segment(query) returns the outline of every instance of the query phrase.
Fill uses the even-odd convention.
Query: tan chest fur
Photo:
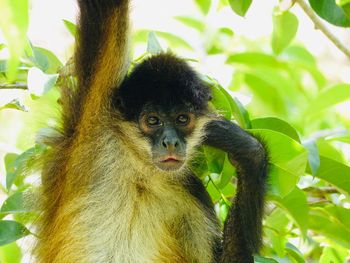
[[[95,258],[90,262],[211,262],[211,247],[210,236],[214,231],[214,226],[210,226],[205,214],[197,202],[177,185],[166,184],[154,174],[151,184],[147,186],[143,181],[129,183],[125,182],[124,187],[112,186],[108,189],[104,188],[106,194],[107,190],[109,199],[98,200],[98,198],[93,201],[94,217],[86,224],[90,226],[90,237],[88,243],[89,249],[94,250],[102,247],[106,250],[92,253]],[[82,219],[86,218],[82,213]]]
[[[181,181],[186,179],[182,176],[177,176],[135,167],[133,162],[135,157],[129,154],[121,144],[105,137],[109,142],[102,151],[114,153],[107,156],[98,156],[99,149],[90,148],[84,143],[85,150],[91,151],[92,158],[89,163],[71,164],[74,168],[69,176],[75,176],[72,174],[86,173],[84,170],[94,169],[93,183],[78,198],[73,198],[61,208],[55,225],[61,228],[60,237],[55,243],[65,243],[59,250],[54,262],[122,262],[212,262],[212,248],[214,240],[219,234],[216,224],[211,222],[201,204],[183,187]],[[65,240],[64,236],[65,231],[70,238]],[[112,148],[109,152],[107,148]]]

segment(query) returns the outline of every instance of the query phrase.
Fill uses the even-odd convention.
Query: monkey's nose
[[[162,146],[165,148],[169,151],[171,151],[177,148],[179,144],[179,140],[177,138],[171,137],[173,138],[165,137],[162,142]]]

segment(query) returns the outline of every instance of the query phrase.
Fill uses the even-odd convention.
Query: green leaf
[[[299,45],[291,45],[286,48],[283,55],[287,57],[289,61],[294,61],[313,66],[317,65],[316,64],[316,60],[312,54],[304,47]]]
[[[222,93],[224,94],[230,105],[232,114],[234,117],[234,118],[242,128],[246,129],[251,128],[250,120],[249,115],[247,111],[237,98],[231,95],[221,86],[219,86]]]
[[[28,8],[28,0],[2,0],[0,3],[1,16],[0,17],[0,27],[5,38],[6,39],[10,54],[10,58],[7,65],[7,74],[8,82],[13,82],[16,77],[17,71],[20,61],[20,57],[26,44],[26,34],[28,26],[29,21]]]
[[[291,243],[287,243],[286,246],[286,250],[289,255],[295,260],[295,262],[301,263],[305,263],[305,260],[303,255],[301,251],[296,247],[292,244]]]
[[[200,9],[202,13],[206,15],[209,12],[211,4],[211,0],[195,0],[195,1],[197,5]]]
[[[309,221],[309,228],[316,232],[341,245],[349,249],[350,249],[350,231],[337,221],[332,220],[322,208],[313,208],[310,210]]]
[[[307,152],[303,146],[294,140],[287,136],[281,133],[275,131],[263,129],[252,129],[248,131],[255,135],[256,135],[260,138],[267,144],[267,148],[269,153],[269,162],[286,171],[298,177],[304,175],[305,169],[307,162]]]
[[[162,39],[166,40],[169,46],[175,48],[184,48],[193,51],[193,47],[189,44],[183,39],[173,34],[167,32],[159,31],[154,31],[158,38],[162,38]],[[143,29],[137,31],[134,36],[134,42],[146,42],[148,38],[149,32],[149,30],[145,30]]]
[[[186,42],[186,41],[179,37],[173,34],[166,32],[159,31],[155,31],[156,35],[168,41],[170,46],[179,47],[180,47],[193,51],[193,49],[191,45]]]
[[[341,225],[349,231],[350,231],[350,209],[349,209],[342,207],[333,205],[329,205],[323,208],[325,209],[323,210],[332,221],[336,222]]]
[[[226,197],[229,198],[233,197],[236,193],[236,187],[232,184],[234,183],[229,182],[225,187],[220,189],[221,193]]]
[[[6,177],[6,188],[9,190],[14,182],[17,176],[22,175],[25,171],[29,171],[33,166],[34,165],[37,158],[39,156],[45,151],[46,147],[42,145],[35,145],[35,146],[22,153],[21,155],[17,156],[13,154],[7,154],[5,157],[5,162],[7,174]]]
[[[219,149],[213,147],[207,146],[205,146],[203,147],[207,162],[209,172],[212,173],[220,174],[222,170],[224,164],[225,158],[226,153]]]
[[[285,248],[287,241],[286,235],[287,231],[287,227],[290,222],[285,212],[281,209],[277,207],[272,212],[266,219],[266,223],[265,225],[266,227],[264,231],[270,240],[273,249],[277,254],[280,257],[284,257],[286,253]]]
[[[226,153],[220,176],[220,181],[218,185],[217,183],[218,188],[222,189],[228,185],[232,178],[236,173],[236,171],[229,160],[228,156]]]
[[[325,89],[323,89],[315,99],[313,102],[311,102],[306,114],[311,115],[315,115],[322,111],[327,109],[342,102],[344,102],[350,99],[350,84],[338,84]]]
[[[211,102],[214,106],[218,113],[225,117],[227,120],[231,120],[231,117],[232,115],[230,102],[228,101],[227,97],[223,92],[223,88],[220,88],[220,85],[215,83],[209,83],[211,84],[212,98]]]
[[[316,143],[318,148],[319,155],[333,160],[344,164],[347,164],[347,162],[343,154],[339,149],[335,147],[331,141],[326,141],[321,138],[319,139],[318,139]]]
[[[203,32],[205,29],[205,25],[201,20],[193,18],[194,17],[184,16],[176,16],[175,19],[179,21],[185,25],[196,30],[200,32]]]
[[[309,140],[311,141],[304,142],[303,145],[308,151],[308,157],[310,169],[313,176],[315,176],[319,168],[320,164],[320,160],[318,148],[316,142],[313,140]]]
[[[345,248],[332,246],[333,247],[325,247],[322,252],[319,263],[340,262],[346,262],[346,258],[348,254],[348,252]]]
[[[39,68],[44,72],[48,74],[53,74],[57,73],[58,69],[63,66],[63,65],[55,55],[50,51],[46,49],[38,47],[34,47],[33,49],[34,57],[29,58],[33,61],[33,62],[35,66]]]
[[[270,228],[279,233],[279,235],[283,235],[286,231],[287,233],[287,227],[289,223],[289,220],[287,216],[283,210],[279,208],[277,208],[273,210],[271,214],[267,216],[266,221],[266,225]]]
[[[26,107],[24,106],[26,105],[21,104],[21,102],[15,99],[8,103],[2,106],[0,106],[0,110],[5,109],[14,109],[26,112],[27,111],[28,111]]]
[[[148,52],[154,55],[158,54],[162,52],[164,52],[163,51],[157,39],[157,37],[155,33],[154,32],[150,32],[148,38],[147,48],[147,52]]]
[[[20,213],[29,212],[28,207],[27,209],[24,205],[24,196],[23,192],[20,192],[16,193],[7,198],[3,204],[0,210],[0,217],[1,215],[2,214],[9,214]]]
[[[234,36],[234,33],[232,29],[227,27],[220,27],[219,30],[219,32],[230,37]]]
[[[254,262],[257,263],[278,263],[278,261],[274,260],[275,259],[259,256],[254,256]]]
[[[324,180],[329,183],[333,185],[342,191],[347,192],[345,193],[350,194],[350,167],[341,163],[325,157],[321,156],[320,157],[320,166],[318,171],[316,175],[316,177]]]
[[[8,180],[7,178],[11,178],[11,185],[6,185],[10,187],[7,187],[8,191],[13,182],[15,175],[16,177],[17,168],[15,165],[15,161],[18,157],[20,155],[13,153],[9,153],[5,155],[4,159],[6,172],[6,180]]]
[[[221,193],[214,184],[211,180],[207,183],[206,189],[214,203],[216,203],[222,198],[222,194]]]
[[[279,257],[283,257],[286,255],[285,246],[287,242],[287,240],[286,236],[277,234],[276,232],[271,230],[272,229],[266,229],[268,230],[264,230],[264,232],[267,236],[269,239],[269,243],[272,247],[273,249]]]
[[[336,4],[342,8],[347,18],[350,19],[350,1],[348,0],[336,0]]]
[[[293,191],[291,191],[288,195],[283,198],[277,197],[279,196],[269,195],[268,198],[272,201],[274,201],[277,205],[283,209],[288,212],[288,213],[304,235],[305,235],[308,227],[308,217],[309,209],[307,203],[307,199],[305,193],[296,186]]]
[[[325,77],[322,72],[321,73],[317,67],[317,66],[315,58],[313,56],[305,47],[292,45],[287,47],[282,54],[283,58],[286,58],[289,63],[291,69],[291,73],[294,73],[295,69],[298,69],[303,70],[310,74],[310,75],[314,80],[318,86],[318,87],[323,88],[326,84],[327,82]]]
[[[29,39],[26,39],[26,42],[24,48],[25,55],[28,57],[30,57],[34,56],[33,49],[31,42],[30,43]]]
[[[342,27],[350,27],[350,21],[348,17],[346,15],[343,9],[337,5],[336,6],[335,0],[309,0],[309,2],[311,6],[318,15],[325,20],[334,25]]]
[[[252,0],[229,0],[229,3],[233,11],[240,16],[244,17],[250,6],[252,2]]]
[[[229,206],[226,202],[222,201],[220,203],[220,212],[219,214],[221,222],[225,222],[227,217],[228,216],[230,207]]]
[[[338,134],[331,136],[326,137],[325,140],[330,141],[338,141],[350,144],[350,133],[340,133],[342,134]]]
[[[336,4],[340,6],[346,5],[350,3],[350,0],[336,0]]]
[[[268,129],[276,131],[284,134],[290,137],[296,141],[300,143],[300,139],[298,134],[294,127],[293,128],[290,124],[283,120],[275,117],[266,117],[264,118],[257,118],[252,120],[251,123],[251,127],[254,129]]]
[[[0,73],[5,73],[7,70],[7,60],[0,60]]]
[[[299,181],[299,177],[292,173],[270,163],[269,168],[269,193],[283,198],[284,197],[290,193],[295,187],[298,181]]]
[[[76,36],[77,28],[75,24],[70,21],[63,19],[64,24],[73,37],[75,37]]]
[[[297,32],[298,26],[298,20],[296,16],[292,13],[288,11],[282,12],[276,12],[275,10],[273,17],[273,22],[272,45],[272,50],[273,50],[275,54],[280,54],[291,42],[294,38]]]
[[[341,7],[343,10],[347,18],[350,19],[350,3],[349,3],[347,4],[346,4]]]
[[[272,76],[268,75],[260,75],[257,70],[251,71],[253,72],[245,73],[245,81],[251,91],[256,95],[255,99],[259,99],[259,103],[260,102],[272,112],[272,114],[285,114],[287,109],[286,108],[286,104],[284,96],[281,94],[280,83],[278,86],[270,81]],[[271,72],[270,73],[275,76],[277,75],[277,72]]]
[[[7,220],[4,220],[0,221],[0,246],[2,246],[13,242],[31,233],[29,231],[26,227],[19,223],[14,221]]]
[[[13,243],[3,246],[0,247],[0,262],[5,263],[21,263],[22,256],[22,252],[21,250],[16,243]]]
[[[30,93],[36,96],[41,96],[51,90],[55,85],[57,81],[59,75],[57,74],[47,74],[43,73],[40,69],[34,67],[29,70],[28,75],[28,89]]]
[[[281,62],[279,61],[274,57],[270,55],[264,53],[256,52],[241,52],[243,53],[239,53],[231,55],[227,58],[226,63],[236,63],[243,64],[251,66],[265,66],[275,68],[283,68],[286,66]]]

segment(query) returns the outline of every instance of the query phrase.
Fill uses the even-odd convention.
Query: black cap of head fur
[[[165,111],[173,109],[177,107],[188,105],[196,112],[202,112],[207,110],[208,102],[210,98],[210,88],[202,81],[198,75],[184,60],[179,58],[172,54],[167,53],[163,53],[151,57],[136,66],[132,73],[127,76],[116,93],[113,99],[113,105],[120,109],[126,119],[131,120],[136,120],[145,105],[151,104],[160,108]]]

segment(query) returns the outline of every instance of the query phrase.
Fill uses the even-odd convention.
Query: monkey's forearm
[[[244,130],[234,123],[226,120],[216,120],[209,123],[206,127],[206,135],[203,143],[223,150],[228,153],[230,160],[237,168],[243,178],[245,184],[251,184],[254,186],[264,182],[266,177],[267,153],[262,143],[256,138]]]
[[[207,125],[205,144],[221,149],[227,152],[232,163],[236,166],[238,178],[237,185],[237,191],[235,199],[224,227],[224,236],[222,262],[235,262],[244,263],[253,262],[253,254],[258,252],[261,242],[262,217],[264,206],[264,196],[266,187],[267,167],[267,153],[262,143],[257,139],[232,122],[223,120],[213,121]]]
[[[128,16],[129,0],[78,0],[80,14],[78,24],[78,32],[75,59],[76,68],[80,89],[88,89],[95,85],[100,94],[109,89],[121,79],[120,75],[125,72],[125,60],[127,49]]]

